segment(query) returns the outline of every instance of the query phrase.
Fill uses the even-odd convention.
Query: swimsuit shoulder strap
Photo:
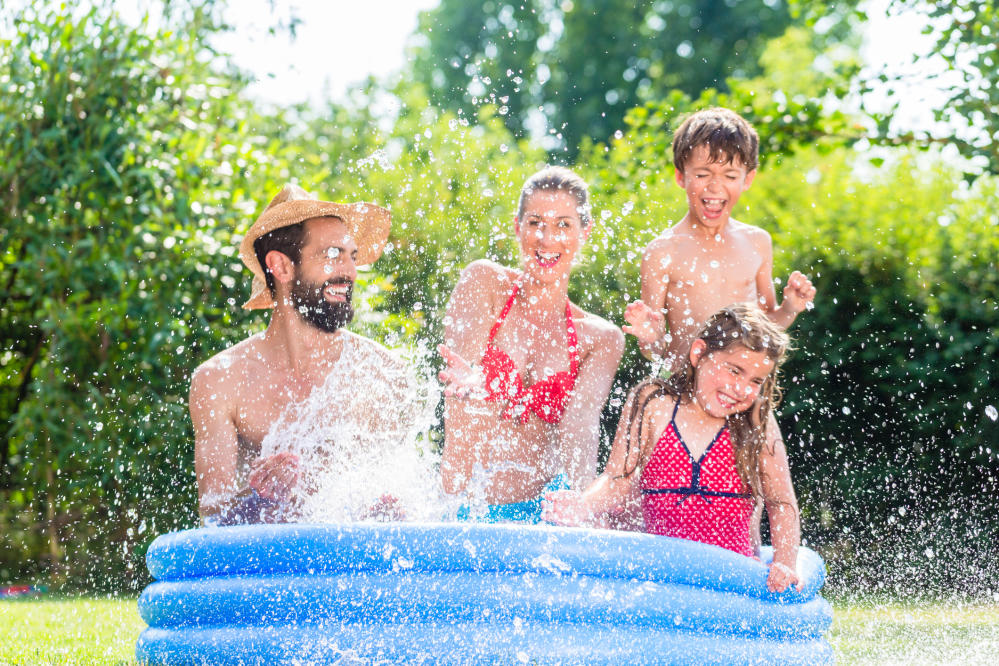
[[[512,307],[513,304],[521,283],[520,278],[519,278],[513,283],[513,288],[508,299],[505,304],[498,318],[492,327],[489,334],[488,343],[492,343],[498,331]]]

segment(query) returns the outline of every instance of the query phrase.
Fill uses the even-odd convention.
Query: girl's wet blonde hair
[[[715,352],[741,345],[752,351],[763,351],[773,363],[773,367],[765,379],[758,398],[750,409],[728,416],[727,421],[735,454],[738,474],[755,497],[763,497],[758,466],[760,455],[766,443],[766,424],[773,410],[779,403],[781,395],[778,380],[779,369],[790,349],[790,340],[786,332],[755,305],[737,304],[722,309],[711,317],[694,339],[703,340],[707,346],[702,359]],[[633,391],[627,436],[627,450],[624,476],[629,476],[647,461],[632,451],[631,433],[637,423],[637,437],[639,452],[642,448],[645,410],[649,403],[657,398],[668,395],[684,402],[691,400],[695,389],[696,368],[691,364],[688,353],[674,373],[667,379],[650,379],[637,386]],[[632,459],[636,461],[632,469],[627,469],[627,461]]]

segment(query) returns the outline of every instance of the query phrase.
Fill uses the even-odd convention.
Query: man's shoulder
[[[202,386],[224,385],[230,382],[239,381],[258,372],[260,367],[264,364],[263,333],[258,333],[217,353],[202,363],[195,369],[191,379],[191,386],[192,390]]]
[[[373,354],[386,359],[394,358],[392,352],[382,344],[375,340],[352,332],[344,329],[342,329],[336,334],[343,335],[345,345],[349,345],[356,350],[366,354]]]

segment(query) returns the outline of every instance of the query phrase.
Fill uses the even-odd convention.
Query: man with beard
[[[379,344],[341,329],[353,318],[352,295],[358,265],[371,264],[380,256],[390,229],[390,211],[370,203],[342,204],[319,201],[298,186],[286,185],[249,229],[240,246],[240,257],[253,274],[253,292],[244,309],[274,309],[267,329],[221,352],[197,368],[192,377],[189,404],[195,435],[195,465],[199,494],[199,512],[206,523],[226,524],[281,520],[284,502],[299,481],[299,459],[290,451],[260,457],[261,442],[288,407],[302,402],[322,383],[338,362],[345,344],[368,346],[373,354],[387,353]]]

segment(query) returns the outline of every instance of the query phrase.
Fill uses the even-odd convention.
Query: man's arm
[[[197,368],[192,378],[189,396],[189,407],[195,435],[195,467],[199,499],[199,512],[202,518],[220,513],[228,504],[236,493],[236,478],[238,454],[237,430],[232,415],[229,391],[231,386],[225,380],[225,371],[219,368],[211,360]]]
[[[600,417],[623,352],[624,337],[621,331],[614,327],[601,324],[601,328],[596,332],[592,350],[582,362],[570,402],[561,420],[559,430],[559,442],[571,486],[580,490],[591,483],[595,477],[600,434]]]
[[[192,378],[189,400],[189,407],[195,434],[195,467],[199,496],[199,513],[202,519],[215,518],[221,524],[265,521],[279,506],[278,500],[284,500],[298,480],[298,458],[293,454],[285,452],[253,461],[246,487],[239,488],[237,484],[238,444],[238,432],[233,415],[236,409],[235,383],[229,369],[224,369],[215,364],[213,359],[199,367]]]

